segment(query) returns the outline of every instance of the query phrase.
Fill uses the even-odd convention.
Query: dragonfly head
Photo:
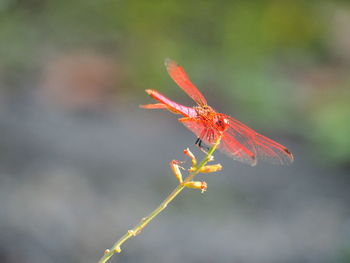
[[[217,115],[215,119],[215,123],[217,128],[220,132],[224,132],[229,126],[229,121],[225,116],[221,115]]]

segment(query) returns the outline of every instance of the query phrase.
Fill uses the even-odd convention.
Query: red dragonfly
[[[197,106],[189,107],[174,102],[155,90],[147,89],[146,92],[160,103],[153,104],[141,105],[140,107],[148,109],[166,109],[173,113],[182,115],[179,121],[195,134],[198,138],[196,142],[201,148],[202,141],[208,145],[212,145],[221,135],[221,140],[218,149],[234,159],[249,164],[253,166],[257,164],[257,160],[264,160],[276,164],[289,164],[293,162],[293,155],[289,150],[280,144],[260,134],[233,118],[223,113],[218,113],[211,107],[207,105],[207,101],[194,84],[192,84],[182,67],[172,60],[166,58],[165,65],[170,76],[179,87],[190,97],[197,103]]]

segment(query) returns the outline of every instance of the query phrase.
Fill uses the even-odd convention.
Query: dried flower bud
[[[199,189],[203,192],[206,191],[207,187],[207,183],[203,181],[204,182],[198,181],[190,181],[192,182],[187,182],[183,185],[188,188]]]
[[[190,158],[191,158],[192,163],[192,167],[195,167],[197,165],[197,161],[194,155],[189,149],[190,148],[188,148],[184,150],[184,154]]]
[[[178,165],[182,162],[176,160],[172,160],[170,163],[170,166],[175,176],[181,184],[183,182],[182,175],[180,170],[180,166]]]
[[[217,164],[213,165],[207,165],[201,168],[200,171],[202,173],[209,173],[216,172],[222,170],[222,168],[221,164]]]

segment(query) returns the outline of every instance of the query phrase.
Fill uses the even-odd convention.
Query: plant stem
[[[200,169],[206,165],[211,159],[212,154],[216,149],[220,142],[221,137],[219,137],[209,150],[207,154],[203,159],[198,165],[194,171],[190,173],[184,180],[183,184],[179,184],[167,198],[151,213],[146,217],[143,218],[135,227],[130,230],[128,230],[126,234],[119,239],[111,248],[106,250],[102,258],[97,263],[104,263],[108,261],[115,253],[120,253],[121,251],[120,246],[126,241],[130,238],[139,234],[145,226],[163,210],[164,210],[171,201],[185,188],[184,183],[192,181],[195,176],[199,173]]]

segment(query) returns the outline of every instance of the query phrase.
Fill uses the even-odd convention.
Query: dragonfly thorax
[[[229,120],[224,116],[220,114],[216,114],[216,116],[214,118],[214,122],[216,126],[217,130],[221,131],[219,132],[224,132],[229,126]]]
[[[209,106],[205,105],[206,106],[201,106],[195,107],[196,112],[198,117],[199,118],[203,121],[210,127],[215,130],[220,132],[224,132],[229,126],[229,121],[224,114],[218,113]]]

